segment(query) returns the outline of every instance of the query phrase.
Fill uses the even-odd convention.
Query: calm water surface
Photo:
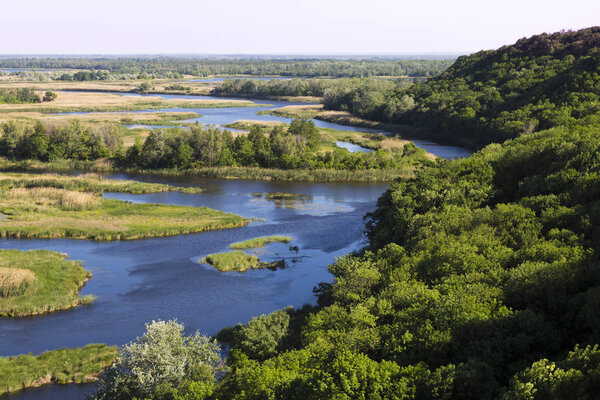
[[[207,191],[200,194],[166,193],[139,195],[107,193],[106,197],[133,201],[210,207],[262,220],[245,227],[172,237],[129,241],[101,242],[62,239],[46,240],[0,239],[0,248],[21,249],[48,249],[67,253],[71,259],[83,260],[85,269],[92,271],[93,277],[81,291],[81,295],[94,294],[98,298],[92,305],[37,317],[14,319],[0,319],[0,355],[5,356],[30,352],[37,353],[62,347],[78,347],[90,343],[124,344],[143,333],[145,323],[155,319],[176,319],[185,324],[188,333],[198,330],[206,334],[214,334],[220,329],[290,305],[297,307],[315,301],[311,289],[320,282],[332,280],[326,266],[337,258],[363,246],[363,216],[375,207],[375,201],[388,186],[379,184],[330,184],[278,183],[184,177],[172,178],[118,174],[109,177],[205,187]],[[292,236],[291,244],[274,243],[259,250],[259,257],[266,261],[285,259],[288,267],[276,271],[259,270],[242,273],[217,271],[198,261],[208,254],[227,250],[230,243],[259,236],[276,234]],[[89,385],[69,385],[65,387],[55,385],[23,391],[9,397],[16,399],[81,399],[94,388]],[[266,192],[290,192],[306,195],[298,201],[270,201],[259,195]],[[300,247],[298,252],[288,249],[292,245]]]

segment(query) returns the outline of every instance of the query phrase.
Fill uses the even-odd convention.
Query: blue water
[[[336,141],[336,146],[343,148],[353,153],[358,152],[371,152],[374,150],[366,148],[365,148],[355,144],[348,142],[340,141]]]
[[[106,197],[132,201],[209,207],[261,220],[245,227],[171,237],[128,241],[100,242],[63,239],[34,240],[0,239],[0,248],[28,250],[33,249],[48,249],[67,253],[70,259],[81,260],[93,276],[81,291],[81,295],[94,294],[98,299],[91,305],[36,317],[0,320],[0,356],[7,356],[31,352],[37,353],[62,347],[78,347],[91,343],[124,344],[143,333],[145,323],[157,319],[176,318],[185,325],[188,332],[199,331],[206,334],[214,334],[224,327],[247,321],[252,317],[291,305],[296,307],[316,302],[311,289],[320,282],[332,280],[327,267],[335,258],[363,247],[363,216],[374,209],[376,200],[386,188],[386,184],[339,184],[250,181],[118,174],[107,176],[118,179],[132,179],[206,188],[206,193],[186,194],[175,192],[140,195],[106,193]],[[293,239],[290,244],[274,243],[259,251],[259,257],[265,261],[286,260],[287,267],[276,271],[262,270],[221,273],[199,261],[208,254],[227,250],[233,242],[268,235],[290,235]],[[85,393],[93,390],[93,385],[52,386],[27,390],[11,395],[10,399],[83,399]],[[272,201],[256,194],[266,192],[291,192],[305,195],[294,201]],[[299,251],[290,250],[288,246],[299,246]]]

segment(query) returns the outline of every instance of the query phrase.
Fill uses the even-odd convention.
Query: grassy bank
[[[239,250],[234,250],[236,251],[212,254],[205,257],[201,262],[209,264],[214,268],[222,272],[233,271],[240,272],[244,272],[250,269],[258,269],[269,268],[273,269],[277,268],[281,268],[285,266],[285,264],[283,260],[277,262],[267,263],[261,261],[256,256],[247,254]]]
[[[91,272],[85,271],[79,262],[65,260],[66,255],[51,251],[41,250],[30,251],[8,250],[0,250],[0,316],[7,317],[19,317],[39,314],[68,309],[81,304],[89,304],[94,298],[89,296],[81,298],[78,294],[79,290],[91,276]]]
[[[404,134],[407,136],[427,136],[427,132],[418,127],[406,125],[391,124],[368,120],[354,116],[348,112],[340,111],[334,111],[324,110],[322,105],[302,105],[298,106],[286,106],[281,108],[261,111],[257,114],[262,115],[271,115],[289,118],[302,118],[317,119],[342,125],[362,127],[373,129],[377,129]]]
[[[21,355],[13,357],[0,357],[0,395],[16,392],[24,388],[35,387],[51,383],[65,384],[70,383],[82,383],[95,381],[97,377],[116,357],[116,348],[100,344],[93,344],[80,348],[68,349],[64,348],[43,353],[37,356],[30,355]]]
[[[238,250],[245,249],[257,248],[262,247],[270,243],[279,242],[284,243],[288,243],[291,241],[291,237],[287,236],[269,236],[267,237],[261,237],[239,242],[234,243],[230,245],[230,248]]]
[[[106,179],[101,176],[94,174],[88,174],[77,176],[68,176],[52,174],[0,173],[0,189],[10,189],[23,188],[27,189],[38,188],[51,188],[85,192],[115,192],[137,194],[177,191],[187,193],[200,193],[204,189],[196,187],[177,187],[165,184],[138,182],[140,181]]]
[[[110,162],[105,160],[94,161],[59,160],[52,162],[43,162],[35,160],[15,161],[0,159],[0,170],[15,171],[25,170],[32,171],[66,171],[75,170],[95,172],[119,172],[142,173],[170,176],[178,176],[185,175],[215,178],[231,179],[297,181],[318,182],[391,182],[399,178],[406,178],[413,175],[415,167],[408,165],[400,169],[373,169],[352,171],[348,170],[318,169],[301,169],[289,170],[254,167],[205,167],[182,170],[178,169],[166,169],[152,170],[117,168]]]
[[[247,224],[248,220],[239,216],[204,207],[196,207],[155,204],[134,204],[125,201],[101,198],[99,195],[58,189],[45,188],[43,189],[13,189],[0,192],[0,213],[4,214],[5,219],[0,222],[0,237],[25,238],[64,238],[102,240],[123,240],[176,235],[243,226]]]

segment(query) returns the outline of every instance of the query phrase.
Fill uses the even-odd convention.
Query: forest
[[[448,68],[452,62],[452,58],[363,58],[357,57],[346,59],[327,58],[323,59],[315,58],[280,59],[274,58],[187,58],[165,57],[152,58],[116,57],[96,58],[0,58],[0,68],[14,68],[57,69],[61,68],[106,71],[113,75],[136,75],[140,78],[180,78],[184,75],[204,76],[219,75],[276,75],[296,77],[315,77],[319,76],[342,77],[394,76],[428,77],[436,75]],[[85,76],[93,80],[102,77],[102,73]]]
[[[598,123],[600,92],[600,28],[595,27],[577,31],[538,35],[520,40],[513,45],[459,57],[451,67],[436,77],[409,87],[384,92],[366,82],[354,91],[334,86],[324,96],[324,106],[329,109],[347,111],[362,118],[398,124],[410,124],[425,127],[433,137],[450,141],[476,149],[490,143],[499,143],[518,136],[559,126]],[[370,107],[364,108],[363,103],[369,103]]]

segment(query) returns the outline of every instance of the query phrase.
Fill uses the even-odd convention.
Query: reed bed
[[[250,269],[262,269],[266,268],[271,269],[284,268],[285,264],[284,260],[268,263],[263,262],[256,256],[247,254],[239,250],[229,252],[210,254],[200,261],[209,264],[214,268],[222,272],[232,271],[241,272],[245,272]]]
[[[102,371],[113,362],[116,356],[116,347],[109,347],[103,344],[91,344],[81,348],[70,349],[64,348],[43,353],[37,356],[31,354],[8,357],[0,357],[0,396],[6,394],[13,393],[28,387],[35,387],[52,383],[62,384],[73,383],[83,383],[95,381]]]
[[[35,274],[31,271],[26,269],[18,268],[0,267],[0,298],[4,297],[4,298],[23,295],[34,288],[36,281]]]
[[[230,246],[231,249],[239,249],[237,250],[245,249],[249,249],[263,247],[270,243],[280,242],[281,243],[289,243],[292,237],[286,236],[273,235],[275,236],[261,237],[255,238],[244,241],[232,243]]]
[[[63,189],[84,192],[116,192],[136,194],[164,192],[171,191],[177,191],[189,193],[200,193],[204,189],[196,187],[177,187],[165,184],[149,183],[127,180],[119,180],[107,179],[95,173],[89,173],[77,176],[68,176],[53,174],[34,174],[12,173],[0,173],[0,188],[48,188]]]
[[[63,210],[73,211],[90,210],[98,208],[101,204],[101,197],[95,194],[62,189],[58,189],[51,187],[39,187],[30,189],[22,188],[11,189],[0,192],[0,199],[5,200],[9,199],[12,203],[15,201],[29,203],[34,202],[37,206],[48,207],[57,207]]]
[[[0,296],[0,317],[19,317],[42,314],[71,308],[81,304],[88,304],[94,300],[93,296],[79,297],[79,291],[91,276],[90,272],[84,270],[80,262],[65,259],[66,255],[51,251],[41,250],[30,251],[8,250],[0,250],[0,278],[0,288],[2,292],[8,292],[11,296]]]

